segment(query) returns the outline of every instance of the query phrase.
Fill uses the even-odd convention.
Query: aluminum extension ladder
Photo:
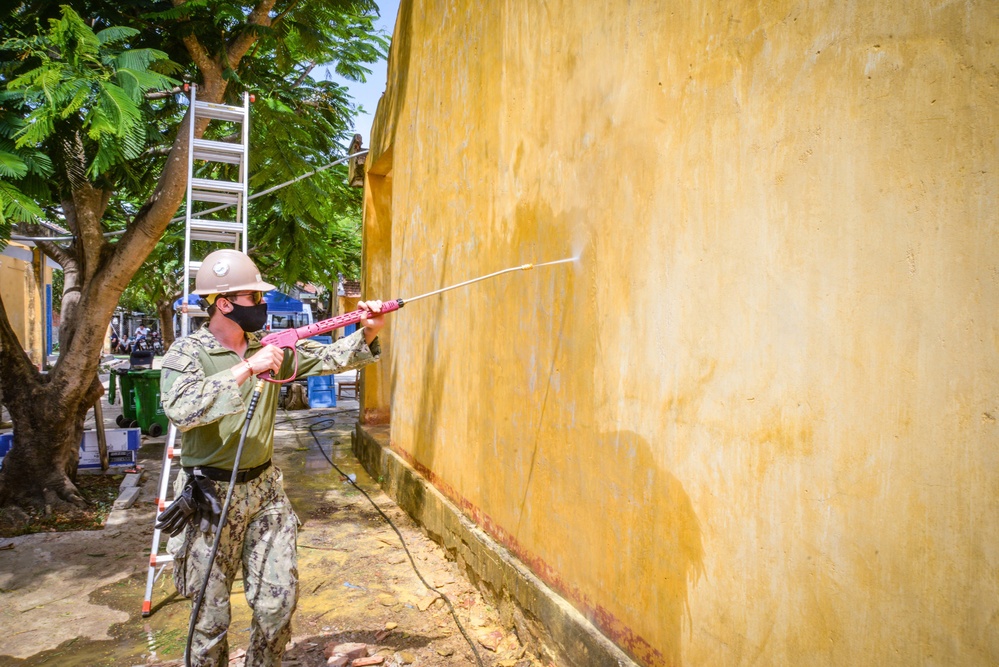
[[[242,107],[197,101],[195,84],[184,87],[189,95],[192,117],[189,126],[189,140],[184,253],[185,278],[181,314],[181,335],[189,335],[191,316],[208,316],[202,308],[189,306],[190,285],[202,263],[191,259],[191,241],[204,241],[234,247],[245,253],[247,249],[247,221],[249,146],[249,107],[251,96],[244,92]],[[154,583],[173,559],[168,553],[160,553],[162,532],[154,527],[142,613],[143,618],[152,614],[151,598]],[[176,427],[171,423],[168,431],[157,499],[157,518],[169,503],[168,496],[171,491],[171,471],[173,460],[181,455]],[[206,119],[211,123],[238,124],[239,143],[195,138],[195,126]],[[234,181],[195,177],[197,163],[202,163],[198,171],[216,169],[219,163],[237,166],[238,180]],[[210,207],[198,207],[198,203],[216,204]],[[218,214],[232,219],[209,217]],[[228,132],[229,137],[235,137],[237,132]]]

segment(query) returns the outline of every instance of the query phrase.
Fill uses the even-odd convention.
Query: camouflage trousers
[[[281,472],[273,466],[257,479],[236,486],[192,640],[191,665],[199,667],[227,666],[228,662],[228,645],[227,634],[230,622],[230,593],[237,572],[242,567],[246,600],[252,610],[251,633],[245,661],[246,667],[278,667],[291,634],[290,622],[298,599],[298,578],[296,544],[298,520],[284,491]],[[184,532],[169,540],[167,549],[174,557],[174,579],[179,594],[193,598],[200,591],[214,538],[189,525]],[[179,493],[186,482],[186,475],[181,470],[175,483],[175,492]],[[229,483],[216,483],[221,503],[224,499]]]

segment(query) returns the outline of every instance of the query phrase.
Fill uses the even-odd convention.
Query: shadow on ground
[[[423,667],[475,664],[471,649],[442,600],[418,578],[396,534],[364,496],[331,467],[327,457],[355,480],[397,525],[425,581],[450,599],[487,666],[516,658],[518,666],[542,664],[528,659],[514,633],[501,627],[498,611],[488,605],[439,546],[428,539],[367,475],[349,450],[350,435],[357,418],[356,410],[326,409],[279,415],[275,436],[275,460],[284,472],[286,488],[303,523],[299,535],[300,597],[293,624],[293,640],[283,667],[316,667],[327,664],[322,652],[329,643],[365,642],[371,652],[386,656],[385,665],[397,664],[396,653],[404,652]],[[120,515],[120,524],[97,531],[22,536],[11,541],[13,547],[0,553],[0,667],[125,667],[175,664],[183,656],[191,602],[175,594],[169,566],[153,587],[151,617],[141,617],[164,439],[144,438],[139,460],[148,470],[139,504]],[[251,620],[240,579],[233,586],[233,617],[229,635],[231,656],[246,648]],[[317,445],[308,431],[309,423],[323,422]],[[491,652],[476,640],[481,637],[497,649]],[[105,418],[112,422],[116,411],[107,408]]]

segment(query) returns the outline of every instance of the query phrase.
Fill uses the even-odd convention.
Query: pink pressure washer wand
[[[273,379],[269,374],[259,376],[264,380],[275,383],[286,383],[295,380],[297,376],[298,361],[295,346],[298,340],[328,333],[336,329],[360,322],[370,312],[360,309],[298,328],[269,333],[260,341],[264,345],[275,345],[293,352],[295,360],[295,368],[291,377],[284,380]],[[398,310],[409,303],[478,282],[496,277],[506,273],[577,261],[578,256],[537,264],[526,264],[509,268],[420,295],[403,299],[401,298],[383,302],[380,313],[388,313]]]

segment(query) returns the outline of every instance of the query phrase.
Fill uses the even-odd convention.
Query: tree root
[[[90,504],[79,492],[76,486],[68,478],[56,476],[41,487],[40,492],[33,493],[17,492],[12,489],[0,489],[0,496],[6,499],[0,506],[0,511],[10,512],[13,517],[22,516],[27,517],[25,510],[32,510],[48,516],[56,512],[65,512],[87,508]],[[0,479],[0,487],[5,486]]]
[[[89,505],[88,501],[82,496],[74,483],[67,478],[61,478],[61,485],[53,490],[57,493],[59,499],[80,508],[84,508]]]
[[[31,523],[31,516],[20,507],[13,505],[0,507],[0,533],[7,534],[17,534],[21,532],[24,527]]]

